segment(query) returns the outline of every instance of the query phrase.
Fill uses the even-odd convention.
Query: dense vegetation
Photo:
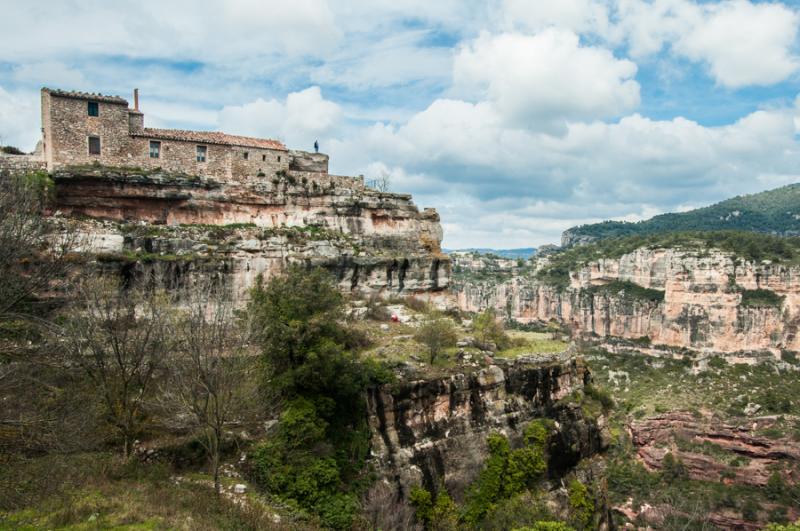
[[[275,278],[267,284],[258,283],[251,293],[250,313],[254,316],[257,337],[261,347],[265,369],[264,381],[265,395],[271,401],[283,401],[283,407],[276,433],[253,452],[255,477],[268,492],[298,509],[317,516],[325,527],[349,530],[358,508],[358,497],[369,479],[364,467],[369,448],[370,435],[366,417],[365,390],[368,385],[389,380],[390,375],[375,365],[360,362],[355,352],[354,336],[341,324],[343,299],[327,272],[320,270],[308,271],[300,267],[291,267],[285,276]]]
[[[456,504],[443,486],[435,493],[418,486],[410,493],[410,500],[416,511],[417,520],[432,530],[479,529],[502,530],[515,529],[558,530],[591,529],[596,510],[594,496],[590,489],[576,478],[572,478],[569,482],[566,504],[569,514],[569,525],[558,521],[545,501],[542,488],[548,460],[548,444],[554,428],[553,422],[545,419],[539,419],[531,422],[522,429],[522,441],[514,448],[506,436],[497,432],[489,434],[487,438],[488,455],[479,474],[467,489],[463,505]]]
[[[800,235],[800,184],[794,184],[755,194],[735,197],[710,206],[681,213],[670,213],[657,216],[641,222],[630,222],[610,221],[571,228],[568,232],[574,237],[579,236],[600,239],[671,232],[733,230],[785,235]]]
[[[800,258],[800,237],[782,237],[750,232],[730,231],[718,231],[716,232],[677,232],[630,236],[606,239],[590,244],[573,247],[549,256],[549,260],[536,274],[537,278],[548,284],[560,287],[568,286],[570,273],[593,261],[605,258],[617,258],[641,248],[675,248],[695,252],[701,256],[707,254],[712,248],[733,254],[735,258],[750,261],[759,261],[768,260],[778,263],[796,263]]]

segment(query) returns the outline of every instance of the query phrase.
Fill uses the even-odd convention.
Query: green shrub
[[[578,480],[574,479],[569,483],[568,490],[568,501],[570,509],[571,518],[578,528],[583,529],[588,528],[595,510],[594,502],[590,495],[586,486]]]
[[[536,523],[530,527],[516,528],[512,531],[574,531],[573,528],[564,523],[555,521],[541,521]]]
[[[494,343],[499,351],[511,347],[512,343],[511,339],[505,331],[502,322],[498,319],[494,309],[490,308],[477,315],[473,321],[473,328],[476,339],[483,344]]]
[[[780,308],[783,302],[784,297],[778,295],[773,291],[766,289],[758,289],[754,290],[743,290],[742,292],[741,306],[746,307],[773,307]]]
[[[765,487],[765,493],[768,499],[773,501],[777,501],[783,498],[786,492],[786,484],[782,475],[778,471],[774,471],[770,476]]]
[[[587,292],[593,295],[598,294],[619,296],[622,300],[633,301],[641,301],[662,302],[666,293],[662,290],[646,288],[632,282],[626,281],[620,281],[616,280],[603,285],[593,286],[587,289]]]
[[[517,495],[532,487],[543,475],[547,467],[545,450],[550,427],[543,421],[539,420],[528,424],[523,432],[523,443],[520,448],[512,450],[506,437],[497,433],[490,434],[487,440],[489,455],[479,476],[469,488],[467,493],[463,518],[468,525],[476,525],[495,507],[497,502]]]

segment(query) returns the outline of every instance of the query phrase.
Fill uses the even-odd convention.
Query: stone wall
[[[129,116],[126,102],[98,101],[99,115],[95,117],[88,115],[87,105],[89,100],[51,95],[48,91],[42,90],[43,135],[45,156],[49,169],[75,165],[84,165],[96,162],[106,165],[133,165],[141,163],[143,142],[134,142],[129,135]],[[98,136],[101,142],[101,155],[89,155],[88,140],[89,136]]]
[[[305,172],[311,172],[328,173],[328,156],[320,153],[313,153],[295,150],[289,150],[290,162],[290,169]]]
[[[46,169],[46,165],[44,160],[38,156],[24,155],[9,155],[0,153],[0,176],[4,177],[9,175],[29,173]]]

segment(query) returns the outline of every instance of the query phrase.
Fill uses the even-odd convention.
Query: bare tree
[[[64,283],[75,261],[66,259],[78,238],[73,224],[62,220],[57,221],[44,215],[52,183],[45,172],[23,175],[0,175],[0,326],[2,333],[0,340],[0,447],[20,449],[43,445],[60,444],[65,441],[54,434],[55,425],[64,427],[67,416],[61,408],[65,395],[55,382],[63,379],[41,341],[41,329],[52,329],[48,319],[50,304],[44,304],[56,289]]]
[[[75,245],[77,233],[67,227],[57,227],[55,222],[44,217],[43,213],[51,184],[46,174],[38,173],[29,175],[0,177],[0,319],[31,313],[24,306],[33,297],[46,290],[55,281],[64,279],[70,264],[65,258]]]
[[[382,169],[380,173],[375,180],[375,189],[380,192],[385,193],[389,191],[391,184],[391,178],[389,173]]]
[[[133,441],[140,429],[144,418],[144,406],[151,393],[158,370],[172,346],[170,326],[170,305],[164,291],[135,286],[124,289],[117,280],[95,277],[77,287],[78,307],[72,310],[62,330],[62,335],[69,361],[81,367],[94,384],[104,405],[107,421],[123,440],[123,455],[127,457],[131,454]]]
[[[205,282],[201,282],[187,289],[184,300],[185,306],[175,317],[174,335],[177,343],[174,354],[170,360],[169,375],[161,397],[176,413],[189,417],[194,429],[201,432],[201,440],[209,460],[216,493],[220,493],[220,465],[224,433],[233,423],[245,421],[253,410],[256,393],[255,376],[258,358],[248,353],[248,323],[236,315],[233,301],[224,289]]]

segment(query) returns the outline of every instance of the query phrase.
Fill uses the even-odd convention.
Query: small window
[[[88,137],[88,149],[90,155],[101,155],[101,142],[99,137],[95,136]]]
[[[149,146],[149,154],[150,158],[158,159],[160,157],[161,145],[161,141],[150,141]]]
[[[196,149],[196,161],[199,162],[206,162],[207,148],[207,146],[197,146]]]
[[[262,161],[266,161],[266,155],[262,155]]]
[[[277,157],[277,161],[280,162],[281,162],[281,157],[279,154]]]
[[[88,104],[88,116],[96,117],[99,116],[99,103],[95,101],[89,101]]]
[[[244,160],[248,160],[249,156],[249,154],[246,150],[244,153],[243,151],[243,156]]]

